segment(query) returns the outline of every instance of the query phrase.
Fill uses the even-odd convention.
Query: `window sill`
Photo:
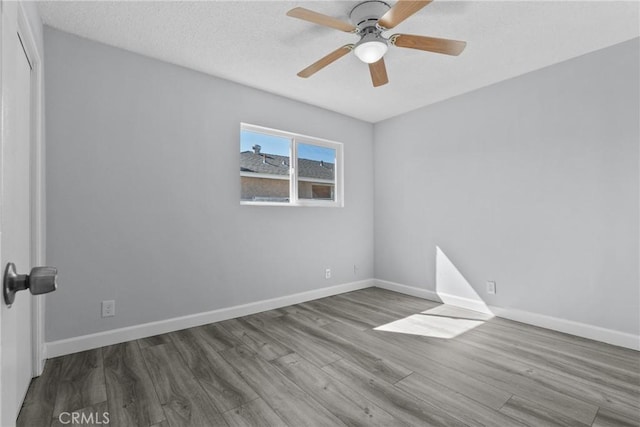
[[[240,204],[242,206],[267,206],[271,207],[275,206],[290,207],[310,207],[333,208],[339,208],[344,207],[343,203],[337,202],[314,202],[310,201],[294,203],[263,202],[251,201],[241,201]]]

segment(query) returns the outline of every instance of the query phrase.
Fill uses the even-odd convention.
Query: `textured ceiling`
[[[356,41],[357,36],[287,17],[284,13],[297,5],[347,20],[349,11],[358,2],[332,1],[215,1],[204,2],[152,1],[139,2],[121,1],[96,2],[48,1],[38,5],[44,24],[91,39],[281,95],[371,122],[376,122],[472,90],[636,37],[640,34],[639,2],[546,1],[456,1],[436,0],[387,34],[398,32],[433,36],[467,41],[467,48],[458,58],[408,49],[391,48],[385,57],[390,83],[377,89],[372,87],[367,66],[351,54],[307,79],[296,77],[297,72],[338,47]]]

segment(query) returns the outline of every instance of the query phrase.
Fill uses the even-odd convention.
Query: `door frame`
[[[35,35],[22,2],[18,2],[17,15],[17,31],[31,66],[31,93],[30,106],[31,112],[30,135],[30,204],[31,220],[30,235],[31,239],[30,246],[31,252],[30,256],[31,266],[40,266],[45,265],[45,235],[46,231],[45,202],[45,167],[43,131],[43,90],[42,57],[37,46]],[[42,373],[46,359],[44,340],[44,320],[45,296],[31,296],[32,324],[32,377],[38,376]]]

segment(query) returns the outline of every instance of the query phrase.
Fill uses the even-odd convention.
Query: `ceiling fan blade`
[[[388,83],[388,78],[384,58],[381,59],[374,63],[369,64],[369,68],[372,80],[373,86],[378,87],[384,85]]]
[[[383,15],[378,21],[378,25],[385,29],[389,29],[393,28],[418,11],[429,4],[433,0],[421,0],[417,1],[413,0],[398,0],[396,4]]]
[[[395,34],[389,39],[392,44],[399,47],[416,49],[426,51],[450,55],[457,56],[464,50],[467,42],[423,36],[400,34]]]
[[[353,44],[349,44],[341,47],[327,55],[301,71],[297,75],[303,78],[307,78],[339,59],[348,53],[352,50],[354,46]]]
[[[329,27],[346,32],[355,32],[357,28],[352,25],[339,19],[326,15],[308,9],[297,7],[287,11],[287,16],[293,17],[311,22],[320,25]]]

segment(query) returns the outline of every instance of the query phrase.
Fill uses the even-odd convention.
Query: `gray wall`
[[[50,341],[261,300],[373,277],[373,194],[372,125],[331,112],[107,46],[45,27],[47,135],[47,262],[59,268],[59,290],[47,297],[46,340]],[[345,168],[345,208],[300,208],[240,206],[239,133],[240,121],[344,142]],[[116,299],[116,317],[101,319],[100,301]],[[324,267],[332,267],[333,279],[324,280]]]
[[[56,31],[45,27],[47,138],[47,262],[60,268],[60,289],[47,298],[47,341],[55,340],[251,302],[373,277],[431,290],[436,290],[436,246],[469,282],[471,289],[438,289],[465,296],[478,294],[487,304],[530,311],[631,333],[639,333],[639,134],[638,39],[556,65],[373,125],[334,113]],[[337,209],[239,206],[238,141],[241,121],[345,142],[345,208]],[[100,318],[100,300],[116,299],[116,318]],[[497,281],[498,294],[486,295],[485,280]],[[324,267],[333,268],[333,279],[324,280]]]
[[[534,312],[636,334],[640,333],[639,257],[639,43],[636,39],[540,70],[376,124],[374,128],[375,213],[375,278],[432,290],[436,287],[436,246],[441,249],[483,300],[492,305]],[[485,280],[496,280],[498,293],[490,296],[485,291]]]

